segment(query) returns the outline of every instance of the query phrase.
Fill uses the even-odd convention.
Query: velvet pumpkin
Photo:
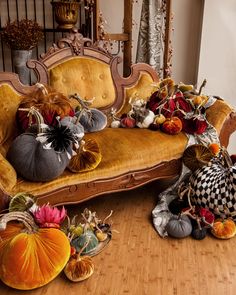
[[[82,141],[81,142],[79,147],[76,151],[76,155],[72,156],[68,165],[68,169],[73,172],[84,172],[89,171],[94,169],[98,166],[101,161],[102,157],[101,152],[99,146],[95,140],[91,139],[86,139]]]
[[[35,223],[31,215],[27,213],[17,212],[12,212],[4,215],[0,220],[1,231],[0,232],[0,279],[7,285],[13,288],[21,290],[31,290],[45,285],[51,281],[62,271],[70,256],[70,244],[68,239],[62,231],[54,228],[38,228]],[[6,224],[10,221],[16,219],[21,223],[14,223]]]
[[[215,220],[211,233],[216,237],[220,239],[228,239],[234,237],[236,233],[236,225],[234,221],[232,219],[228,218],[226,219],[219,219]]]
[[[61,119],[67,116],[74,116],[74,110],[71,104],[71,101],[66,96],[50,87],[39,83],[36,84],[36,89],[32,92],[22,98],[21,102],[17,111],[17,119],[19,127],[24,131],[32,124],[35,123],[35,119],[30,117],[27,113],[21,110],[21,108],[29,108],[33,107],[37,108],[42,115],[44,119],[45,124],[53,126],[57,123],[57,119],[58,115]]]
[[[161,127],[162,131],[168,134],[174,135],[180,133],[182,129],[182,122],[178,117],[174,116],[173,117],[167,118],[164,122]]]
[[[69,133],[69,129],[65,127],[61,131],[63,132],[56,132],[57,140],[53,137],[50,141],[46,142],[42,142],[38,135],[42,135],[43,129],[41,128],[43,120],[37,110],[32,109],[33,113],[37,117],[39,130],[37,134],[31,133],[24,133],[18,136],[12,143],[8,151],[7,156],[8,159],[19,175],[20,175],[29,180],[34,181],[48,181],[53,179],[57,177],[62,174],[69,162],[69,154],[73,153],[70,146],[73,139],[73,135]],[[64,138],[66,145],[66,149],[62,148],[62,150],[57,150],[54,145],[59,139],[60,145]],[[44,139],[47,137],[43,134],[42,138]],[[50,134],[51,131],[48,129]]]
[[[184,215],[178,215],[180,216],[174,215],[173,215],[168,222],[166,226],[166,230],[169,235],[176,238],[182,238],[186,237],[190,235],[192,231],[192,227],[191,222],[188,216]]]
[[[79,119],[80,124],[84,127],[85,134],[86,133],[87,133],[99,131],[105,128],[107,124],[107,119],[106,115],[99,110],[94,108],[90,108],[92,109],[84,110],[80,111],[75,114]]]

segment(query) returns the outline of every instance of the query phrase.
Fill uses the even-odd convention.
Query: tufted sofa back
[[[63,93],[68,96],[77,93],[83,98],[87,100],[94,98],[92,106],[96,108],[103,108],[109,105],[113,104],[116,98],[116,94],[111,73],[111,70],[109,65],[99,60],[82,56],[78,56],[73,58],[59,64],[49,69],[50,83],[51,86],[58,91]]]

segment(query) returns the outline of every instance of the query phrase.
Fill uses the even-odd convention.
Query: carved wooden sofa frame
[[[71,70],[70,64],[75,60],[83,63],[89,61],[95,62],[95,67],[104,67],[104,71],[90,87],[96,86],[100,89],[99,85],[107,83],[114,88],[108,95],[113,97],[108,103],[100,90],[98,97],[99,103],[94,105],[108,115],[112,108],[117,110],[120,114],[126,110],[129,98],[134,96],[142,98],[146,98],[151,94],[152,88],[151,83],[159,80],[158,74],[147,64],[134,64],[131,68],[131,73],[129,77],[125,78],[121,77],[118,70],[118,64],[121,62],[120,57],[110,55],[103,49],[95,45],[89,39],[85,39],[75,30],[65,38],[62,38],[58,43],[53,45],[39,60],[31,60],[28,65],[35,73],[38,82],[51,85],[59,91],[69,95],[72,90],[67,88],[67,83],[63,84],[63,80],[58,81],[53,70],[64,63],[69,62],[69,70]],[[37,198],[39,204],[49,202],[56,205],[78,203],[89,199],[95,196],[119,191],[132,189],[157,179],[175,178],[180,172],[182,164],[181,159],[182,153],[187,142],[186,136],[182,133],[179,140],[184,139],[180,149],[171,159],[158,160],[144,167],[138,168],[137,164],[132,169],[132,165],[116,173],[101,175],[90,178],[90,173],[88,172],[88,178],[84,175],[78,177],[78,180],[68,184],[68,176],[70,172],[67,172],[64,184],[56,185],[42,193],[38,190],[32,192]],[[228,144],[230,135],[236,130],[236,116],[233,110],[226,103],[219,101],[217,106],[212,106],[210,121],[217,129],[222,145],[227,146]],[[12,88],[17,95],[23,95],[32,91],[35,86],[26,86],[21,84],[16,74],[3,71],[0,75],[0,91],[2,86],[7,85]],[[0,182],[0,191],[1,205],[9,194]],[[222,107],[224,114],[219,123],[214,117],[214,113],[216,109]],[[149,132],[153,131],[140,129],[131,132]],[[94,138],[100,139],[100,134],[90,134]],[[77,90],[74,83],[73,88],[74,92],[80,91],[80,84]],[[92,98],[86,96],[86,91],[80,95],[85,98]],[[127,132],[123,130],[118,131],[114,130],[111,132]],[[105,79],[102,75],[111,75]],[[79,78],[86,79],[86,75]],[[123,136],[130,136],[130,132]],[[167,138],[169,138],[168,135],[161,135]],[[95,71],[95,76],[100,73]],[[20,184],[18,190],[22,189]],[[93,95],[96,96],[96,90]],[[94,93],[90,92],[89,96]],[[30,190],[30,186],[26,186]],[[53,78],[55,83],[52,83]],[[111,168],[114,168],[111,163]]]

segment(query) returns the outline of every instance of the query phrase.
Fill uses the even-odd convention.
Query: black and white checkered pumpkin
[[[193,192],[191,199],[194,204],[197,205],[208,208],[212,211],[216,212],[216,210],[222,213],[226,211],[228,215],[236,221],[236,165],[232,166],[226,168],[218,162],[212,162],[211,165],[205,166],[196,170],[190,177],[189,181]]]

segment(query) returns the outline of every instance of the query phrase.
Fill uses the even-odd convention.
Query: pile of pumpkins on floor
[[[212,233],[216,238],[223,239],[228,239],[234,237],[236,233],[236,226],[235,222],[236,216],[236,174],[235,155],[229,156],[228,152],[218,144],[214,143],[207,147],[201,144],[195,144],[188,147],[183,154],[183,162],[191,171],[187,178],[181,183],[178,189],[178,197],[169,203],[169,210],[172,214],[167,224],[165,229],[168,235],[177,238],[183,238],[190,235],[194,238],[200,240],[205,238],[208,232]]]
[[[112,211],[107,217],[102,220],[98,218],[96,212],[92,212],[86,208],[79,218],[78,214],[70,219],[64,207],[60,208],[50,206],[49,204],[38,207],[34,201],[34,196],[27,193],[17,193],[10,201],[8,213],[2,214],[0,220],[0,280],[8,286],[20,290],[31,290],[46,285],[59,275],[63,270],[65,275],[70,281],[77,282],[82,281],[90,277],[94,272],[94,264],[91,257],[101,252],[111,239],[111,225],[106,220],[112,215]]]

